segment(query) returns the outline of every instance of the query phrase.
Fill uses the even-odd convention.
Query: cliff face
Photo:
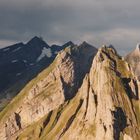
[[[125,56],[125,60],[131,65],[133,71],[139,80],[140,82],[140,45],[138,44],[135,49],[135,50],[130,53],[129,54]]]
[[[138,97],[137,82],[134,77],[130,69],[129,65],[118,56],[116,52],[113,48],[109,48],[103,47],[105,48],[100,49],[94,61],[93,60],[93,65],[89,77],[90,75],[90,82],[92,86],[95,96],[96,94],[97,105],[96,110],[97,108],[97,112],[95,117],[96,131],[95,139],[102,139],[109,140],[116,139],[114,140],[122,139],[126,139],[130,138],[135,140],[139,138],[138,133],[139,135],[139,130],[138,117],[134,107],[135,101],[132,100],[138,100]]]
[[[5,129],[1,129],[1,134],[0,138],[5,139],[6,137],[10,139],[13,135],[17,135],[18,131],[20,130],[20,131],[25,128],[32,123],[39,120],[41,118],[52,110],[58,107],[67,100],[73,97],[76,93],[79,87],[82,83],[82,80],[87,72],[88,72],[93,58],[97,51],[97,49],[87,44],[86,47],[82,44],[81,46],[76,46],[69,48],[68,48],[63,51],[59,53],[57,57],[51,65],[50,67],[45,70],[28,84],[21,92],[3,111],[0,116],[1,119]],[[81,60],[83,60],[81,65]]]
[[[114,48],[105,46],[98,50],[96,55],[96,49],[90,47],[86,48],[85,43],[80,46],[76,46],[65,50],[60,53],[50,67],[42,72],[39,76],[28,84],[22,91],[0,114],[0,138],[3,140],[10,140],[14,139],[19,140],[67,140],[75,139],[84,140],[139,140],[140,134],[140,117],[139,84],[129,65],[118,55]]]

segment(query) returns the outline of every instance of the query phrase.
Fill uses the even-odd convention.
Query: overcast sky
[[[13,43],[22,41],[25,42],[29,40],[35,35],[43,37],[45,41],[49,44],[57,43],[58,44],[62,44],[70,40],[76,43],[79,43],[83,41],[86,41],[95,46],[99,47],[103,44],[113,44],[116,49],[122,54],[126,53],[135,48],[136,44],[140,41],[140,0],[0,0],[0,47],[3,47]]]

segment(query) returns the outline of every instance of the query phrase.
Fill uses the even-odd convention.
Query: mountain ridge
[[[139,80],[140,80],[140,65],[139,67],[140,61],[140,51],[139,47],[140,47],[138,43],[136,47],[134,50],[124,57],[124,58],[131,66],[133,71]]]
[[[140,104],[139,100],[140,96],[139,86],[139,82],[128,63],[121,57],[117,53],[113,47],[106,47],[105,45],[97,51],[96,49],[88,47],[78,46],[69,47],[58,53],[57,57],[52,64],[37,77],[28,84],[12,101],[0,114],[0,136],[3,140],[8,138],[11,139],[21,140],[26,139],[50,140],[77,139],[83,140],[87,139],[104,140],[138,140],[140,136],[140,120],[139,116],[140,110]],[[82,61],[82,65],[78,63]],[[88,64],[89,66],[84,69]]]
[[[1,81],[0,90],[0,110],[8,103],[6,102],[12,99],[25,85],[39,73],[45,68],[49,66],[55,58],[58,52],[66,48],[68,44],[58,47],[57,45],[53,50],[42,38],[35,36],[30,40],[26,43],[19,43],[0,49],[0,70],[1,68],[0,75],[0,79],[4,79]]]

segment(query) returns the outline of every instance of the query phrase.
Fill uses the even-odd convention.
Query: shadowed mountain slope
[[[25,85],[39,73],[50,65],[56,57],[57,53],[66,48],[75,45],[71,42],[69,42],[61,46],[56,46],[58,45],[52,46],[50,47],[45,41],[38,37],[34,37],[28,42],[26,44],[20,43],[1,49],[0,50],[0,77],[1,81],[0,86],[0,110],[16,95]]]

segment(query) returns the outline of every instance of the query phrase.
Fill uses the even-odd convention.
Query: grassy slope
[[[3,119],[4,120],[9,116],[11,112],[13,112],[14,109],[15,111],[17,107],[22,103],[23,99],[28,93],[31,88],[41,80],[45,78],[55,67],[56,61],[57,61],[57,57],[52,64],[46,69],[41,72],[37,77],[30,81],[20,93],[9,103],[11,104],[9,104],[4,108],[2,112],[0,112],[0,123]]]
[[[62,131],[63,128],[65,128],[67,123],[71,117],[76,111],[76,110],[78,107],[80,102],[80,98],[78,94],[77,96],[70,101],[65,102],[64,104],[57,109],[53,111],[49,120],[49,121],[46,126],[43,126],[43,121],[44,123],[48,116],[48,114],[39,121],[32,124],[27,128],[23,132],[19,137],[18,140],[22,140],[26,138],[30,138],[30,140],[35,140],[33,139],[40,140],[51,140],[55,139],[55,136]]]

